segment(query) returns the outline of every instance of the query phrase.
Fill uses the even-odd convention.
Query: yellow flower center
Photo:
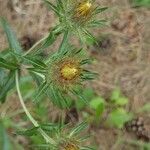
[[[79,71],[76,66],[75,66],[72,64],[66,64],[62,67],[61,72],[61,74],[63,78],[67,80],[71,80],[75,78]]]
[[[79,149],[76,145],[72,144],[69,144],[63,149],[68,150],[79,150]]]
[[[89,13],[91,9],[92,5],[92,3],[88,1],[87,2],[79,4],[79,5],[76,10],[76,17],[86,17]]]

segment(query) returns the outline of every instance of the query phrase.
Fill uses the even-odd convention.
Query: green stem
[[[33,50],[40,44],[44,42],[43,41],[49,36],[47,35],[33,45],[25,54],[24,52],[24,56],[25,56],[31,52]]]
[[[19,82],[18,71],[16,71],[16,85],[17,91],[19,98],[21,104],[24,110],[24,111],[29,119],[35,127],[39,127],[38,130],[39,132],[43,137],[46,141],[46,142],[51,144],[56,145],[56,142],[45,133],[45,131],[40,128],[38,123],[32,116],[28,110],[23,100],[23,98],[20,91]]]

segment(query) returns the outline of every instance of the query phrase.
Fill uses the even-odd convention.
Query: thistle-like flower
[[[102,12],[108,8],[104,7],[100,8],[102,7],[97,6],[94,0],[57,0],[57,1],[56,5],[52,4],[49,0],[45,0],[45,1],[52,10],[58,15],[61,28],[65,29],[63,30],[68,30],[72,32],[78,36],[82,42],[85,42],[85,40],[87,36],[93,40],[95,40],[91,33],[89,32],[89,28],[93,27],[97,27],[105,24],[106,21],[102,19],[101,20],[97,20],[96,18],[97,14],[101,13]]]
[[[44,83],[40,86],[38,91],[36,97],[39,97],[39,94],[44,92],[45,91],[52,101],[53,103],[62,108],[68,106],[70,102],[68,99],[69,97],[74,95],[79,96],[80,96],[79,89],[82,85],[82,81],[94,79],[96,74],[91,72],[87,70],[85,64],[92,62],[91,61],[91,60],[86,58],[83,49],[75,49],[71,46],[67,46],[63,51],[55,53],[54,55],[50,56],[46,62],[46,67],[41,68],[40,72],[43,72],[44,78]]]
[[[53,57],[50,60],[47,64],[47,68],[46,79],[47,84],[49,84],[48,93],[52,99],[55,104],[60,104],[65,106],[67,103],[66,97],[69,96],[71,96],[73,94],[78,95],[76,90],[78,86],[81,86],[83,81],[87,80],[92,79],[94,78],[95,74],[85,69],[84,64],[88,63],[89,61],[89,59],[84,59],[81,54],[83,50],[81,49],[77,50],[75,49],[71,49],[73,50],[66,51],[62,53],[58,53]]]
[[[76,19],[74,20],[77,24],[79,22],[80,23],[84,23],[89,19],[91,19],[89,18],[93,16],[91,16],[93,9],[93,7],[92,2],[91,2],[88,0],[89,1],[84,1],[80,3],[76,3],[78,4],[73,8],[73,19]]]
[[[53,137],[57,144],[53,146],[54,145],[49,145],[51,148],[51,150],[54,146],[54,149],[52,150],[95,150],[90,147],[86,147],[82,145],[84,145],[84,141],[87,139],[87,135],[85,136],[82,133],[82,138],[81,135],[82,132],[83,133],[87,127],[87,124],[85,123],[81,123],[79,124],[70,130],[69,126],[61,127],[58,128],[58,130],[55,126],[55,130],[56,132],[52,135],[55,137]]]

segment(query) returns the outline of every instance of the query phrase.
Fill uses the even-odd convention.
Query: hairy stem
[[[39,127],[37,130],[39,131],[39,132],[43,137],[46,141],[47,143],[54,144],[55,146],[56,143],[53,139],[48,136],[46,132],[45,134],[45,131],[40,128],[38,122],[34,119],[28,110],[23,100],[23,98],[20,91],[19,82],[18,71],[16,71],[16,85],[17,91],[21,105],[22,105],[24,111],[29,119],[35,127]]]

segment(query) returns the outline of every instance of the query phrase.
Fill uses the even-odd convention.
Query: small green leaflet
[[[128,120],[132,119],[132,115],[128,113],[122,108],[118,108],[114,110],[109,114],[107,122],[108,122],[108,124],[118,128],[122,128],[123,127],[125,122],[130,121]]]

